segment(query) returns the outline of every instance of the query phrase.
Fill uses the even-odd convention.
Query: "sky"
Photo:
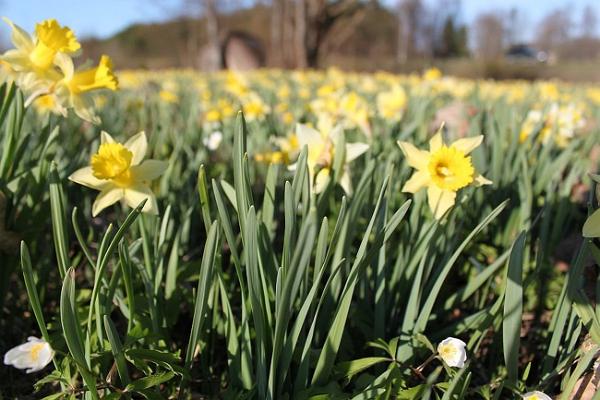
[[[103,38],[108,37],[135,23],[165,21],[177,15],[183,0],[0,0],[0,15],[8,17],[31,33],[36,22],[50,18],[55,18],[62,24],[71,27],[80,38],[93,36]],[[522,39],[526,41],[533,37],[537,23],[548,13],[558,8],[568,6],[576,23],[580,20],[584,7],[589,4],[597,9],[596,15],[600,18],[600,0],[462,0],[462,15],[464,22],[470,26],[480,13],[492,11],[506,11],[515,6],[524,17],[523,24]],[[5,24],[0,24],[0,39],[7,40],[10,31]],[[434,6],[439,0],[424,0],[427,5]],[[396,4],[396,0],[381,0],[386,5]],[[598,28],[600,33],[600,20]]]

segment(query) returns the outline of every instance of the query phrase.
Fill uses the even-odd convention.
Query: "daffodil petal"
[[[16,48],[28,50],[34,47],[33,41],[29,34],[20,27],[12,22],[9,18],[3,17],[3,20],[12,28],[11,39]]]
[[[100,124],[101,120],[94,112],[94,104],[91,98],[84,95],[71,95],[70,102],[75,114],[84,120],[96,125]]]
[[[168,162],[159,160],[144,160],[141,164],[131,167],[132,172],[134,175],[137,181],[143,181],[147,182],[151,181],[155,179],[164,173],[168,166]]]
[[[483,139],[483,135],[479,135],[479,136],[467,138],[462,138],[457,140],[453,142],[451,146],[456,148],[460,151],[466,155],[468,154],[476,148],[482,143]]]
[[[440,149],[443,145],[443,140],[442,138],[441,127],[431,139],[430,138],[429,144],[430,148],[430,152],[434,152]]]
[[[142,131],[132,137],[124,143],[124,146],[133,153],[132,165],[136,165],[140,163],[143,159],[146,154],[147,150],[147,139],[144,131]]]
[[[296,130],[296,134],[300,148],[302,148],[305,144],[309,147],[321,144],[324,140],[319,132],[314,129],[307,126],[303,124],[297,124]]]
[[[440,219],[446,212],[449,209],[454,205],[456,196],[456,192],[452,191],[446,190],[441,189],[435,185],[430,185],[427,192],[428,198],[428,204],[436,219]]]
[[[315,178],[314,191],[317,194],[322,192],[330,181],[330,172],[328,168],[322,168],[317,174]]]
[[[491,180],[489,180],[481,175],[477,175],[474,179],[474,185],[478,187],[484,185],[489,185],[493,183]]]
[[[106,181],[98,179],[93,175],[92,168],[88,166],[79,169],[69,176],[68,179],[74,182],[90,188],[102,191],[110,184]]]
[[[350,162],[357,158],[367,151],[369,149],[369,145],[365,143],[362,143],[358,142],[356,143],[347,143],[346,146],[346,162]]]
[[[427,186],[430,182],[430,176],[427,170],[419,170],[414,173],[411,177],[405,184],[402,189],[402,192],[415,193]]]
[[[352,184],[350,175],[347,169],[345,169],[340,179],[340,186],[342,187],[346,194],[352,194]]]
[[[64,76],[65,81],[70,81],[74,74],[74,66],[72,58],[70,56],[60,52],[56,54],[56,55],[54,60],[55,64],[59,67],[62,72]]]
[[[92,207],[92,216],[95,217],[104,209],[112,205],[122,199],[124,195],[123,189],[116,187],[112,186],[100,192],[100,193],[95,200]]]
[[[124,190],[124,199],[126,203],[129,207],[134,208],[138,206],[143,200],[147,200],[142,210],[142,212],[153,214],[158,214],[158,208],[156,198],[154,194],[150,188],[144,185],[138,184]]]
[[[588,218],[584,224],[583,229],[583,236],[589,238],[596,237],[600,237],[600,209],[598,209]]]
[[[115,141],[109,133],[105,131],[101,131],[101,144],[110,143],[115,143]]]
[[[429,161],[430,153],[426,151],[418,149],[410,143],[406,142],[398,141],[397,143],[405,156],[408,164],[412,167],[420,170],[426,169]]]

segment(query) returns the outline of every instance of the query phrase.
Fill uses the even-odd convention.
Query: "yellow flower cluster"
[[[107,56],[102,56],[97,67],[75,70],[73,60],[79,53],[81,46],[72,30],[62,26],[54,19],[46,20],[36,25],[34,34],[30,35],[17,25],[5,18],[5,20],[12,28],[12,41],[15,48],[9,50],[0,56],[3,66],[3,72],[0,77],[5,81],[12,80],[28,95],[28,104],[34,101],[39,110],[65,115],[68,109],[72,109],[80,118],[98,124],[100,119],[95,115],[93,99],[89,93],[101,89],[117,90],[118,82],[113,72],[112,60]]]

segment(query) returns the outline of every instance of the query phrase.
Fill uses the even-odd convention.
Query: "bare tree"
[[[503,52],[504,46],[505,31],[503,21],[498,15],[497,13],[485,13],[478,16],[475,22],[475,47],[476,53],[480,58],[487,59],[495,59],[501,57]]]
[[[221,59],[220,48],[221,48],[219,36],[218,14],[215,0],[204,0],[204,17],[206,28],[208,41],[206,55],[206,61],[205,65],[208,70],[216,70],[221,68]]]
[[[396,55],[397,61],[402,64],[408,60],[409,55],[413,55],[416,45],[416,39],[418,30],[421,28],[425,10],[421,0],[400,0],[398,4],[398,43]]]
[[[594,7],[588,4],[583,10],[581,18],[581,28],[582,32],[581,33],[583,37],[590,38],[596,36],[596,31],[598,20]]]
[[[571,15],[568,8],[558,9],[549,13],[540,23],[537,30],[536,42],[539,48],[545,51],[556,51],[560,45],[569,39],[572,26]]]

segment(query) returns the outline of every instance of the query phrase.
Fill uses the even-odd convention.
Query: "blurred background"
[[[84,44],[83,58],[97,59],[101,54],[110,54],[117,69],[141,69],[190,68],[210,71],[222,68],[244,70],[262,67],[293,68],[324,68],[335,66],[345,70],[411,72],[434,66],[448,74],[462,77],[504,79],[559,79],[571,81],[600,81],[600,0],[516,0],[490,1],[468,0],[272,0],[255,1],[233,0],[123,0],[84,1],[0,0],[0,13],[32,32],[36,22],[53,17],[73,29]],[[10,46],[10,29],[4,23],[0,32],[0,45],[4,50]]]

